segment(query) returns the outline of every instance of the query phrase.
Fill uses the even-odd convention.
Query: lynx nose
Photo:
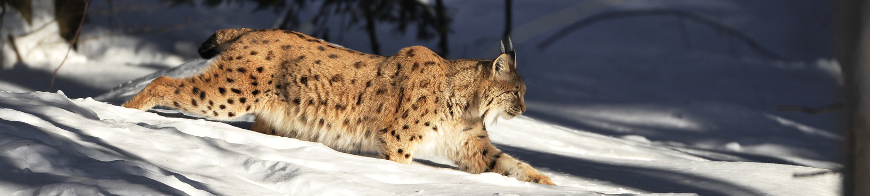
[[[522,102],[521,100],[520,106],[521,112],[526,112],[526,105],[523,100]]]

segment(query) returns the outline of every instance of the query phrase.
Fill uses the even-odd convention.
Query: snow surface
[[[254,3],[208,7],[199,2],[172,6],[164,1],[116,1],[112,12],[103,1],[93,1],[77,52],[73,51],[59,72],[51,93],[44,92],[54,69],[63,59],[68,45],[59,38],[50,0],[34,0],[34,21],[27,25],[13,9],[4,13],[1,36],[3,58],[0,82],[0,194],[23,195],[316,195],[503,195],[697,194],[702,195],[838,195],[841,178],[838,150],[842,142],[835,113],[811,114],[778,111],[777,106],[800,106],[817,107],[835,103],[837,88],[843,83],[836,60],[830,60],[830,5],[826,2],[779,0],[757,1],[721,0],[710,1],[664,0],[515,1],[513,40],[519,55],[518,66],[528,88],[526,99],[529,111],[512,120],[502,120],[489,129],[492,140],[506,152],[533,165],[552,178],[558,187],[521,182],[492,173],[476,174],[462,173],[441,158],[424,156],[407,166],[364,155],[341,154],[320,144],[250,132],[251,117],[237,122],[213,122],[162,107],[145,112],[117,107],[158,76],[187,77],[207,67],[207,60],[196,59],[196,46],[216,30],[227,28],[271,28],[278,13],[254,10]],[[449,58],[491,58],[496,53],[504,15],[501,1],[445,1],[453,17]],[[782,60],[764,57],[741,41],[708,26],[667,16],[623,17],[604,21],[576,30],[545,48],[542,43],[561,29],[596,14],[635,10],[676,10],[689,12],[731,26],[781,56]],[[413,32],[398,34],[390,24],[378,23],[383,53],[418,44],[437,49],[437,40],[417,41]],[[330,41],[368,53],[367,33],[351,27]],[[7,36],[13,36],[24,62],[17,62]],[[300,17],[311,17],[313,10],[301,10]],[[114,19],[114,28],[105,24]],[[338,27],[337,18],[329,26]]]
[[[20,195],[44,194],[123,195],[167,194],[172,195],[384,195],[388,194],[457,195],[525,194],[556,195],[562,194],[589,195],[632,193],[648,193],[650,189],[666,192],[689,192],[704,195],[834,195],[839,181],[839,176],[827,174],[809,177],[794,177],[798,174],[825,172],[829,170],[807,167],[764,163],[711,161],[646,143],[615,138],[553,126],[524,117],[502,122],[489,130],[493,141],[508,153],[527,161],[551,177],[560,187],[523,182],[494,173],[468,174],[438,163],[404,165],[382,159],[337,152],[321,144],[261,134],[222,123],[202,120],[164,117],[156,114],[124,108],[87,98],[71,100],[61,93],[18,93],[2,92],[0,96],[0,166],[0,191]]]

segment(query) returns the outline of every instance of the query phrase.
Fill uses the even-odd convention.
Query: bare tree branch
[[[811,114],[820,114],[829,112],[839,110],[843,108],[843,104],[841,103],[835,103],[833,104],[817,108],[813,108],[804,106],[797,106],[791,105],[781,106],[777,107],[778,111],[797,112],[801,112]]]
[[[543,49],[554,43],[564,37],[573,32],[597,23],[609,20],[621,18],[647,16],[668,16],[677,17],[704,25],[725,33],[730,36],[742,41],[748,46],[758,52],[765,57],[778,60],[786,60],[771,50],[763,46],[750,37],[733,28],[726,25],[704,17],[691,13],[678,10],[670,10],[654,9],[652,10],[635,10],[629,11],[607,12],[592,16],[578,21],[558,31],[558,32],[544,40],[538,47]]]
[[[50,92],[53,86],[56,76],[56,75],[59,70],[63,65],[68,57],[69,53],[73,47],[76,43],[79,34],[85,18],[90,0],[84,0],[85,3],[83,13],[79,24],[79,28],[77,28],[76,32],[70,42],[70,45],[66,54],[60,65],[55,69],[52,75],[50,84],[47,91],[49,91]]]

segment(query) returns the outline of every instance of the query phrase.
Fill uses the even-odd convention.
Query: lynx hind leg
[[[186,112],[204,116],[212,119],[225,120],[245,115],[251,111],[253,102],[258,102],[258,99],[252,102],[246,97],[230,97],[225,88],[218,88],[210,87],[197,77],[182,79],[175,79],[165,76],[161,76],[155,80],[130,100],[123,105],[123,107],[134,108],[141,110],[147,110],[157,105],[172,107]]]
[[[137,109],[145,111],[157,105],[166,105],[167,100],[171,99],[171,96],[175,96],[174,92],[178,89],[179,80],[165,76],[161,76],[154,80],[147,86],[130,100],[122,105],[124,107]]]
[[[238,29],[225,29],[217,31],[204,42],[201,45],[198,50],[198,52],[202,58],[208,59],[213,57],[221,53],[228,45],[234,41],[239,37],[254,30],[247,28],[242,28]]]
[[[528,164],[516,159],[496,148],[490,141],[482,123],[478,122],[471,126],[469,130],[465,131],[465,137],[458,146],[457,153],[452,158],[455,163],[460,169],[470,173],[476,173],[491,172],[501,174],[505,176],[516,178],[521,181],[531,182],[551,185],[555,185],[549,177],[536,170]]]

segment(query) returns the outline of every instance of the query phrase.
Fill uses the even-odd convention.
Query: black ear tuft
[[[512,44],[509,36],[504,36],[501,41],[500,43],[501,45],[501,52],[504,54],[513,51]]]
[[[212,35],[204,42],[201,45],[198,49],[198,52],[202,58],[207,59],[209,59],[213,57],[218,55],[221,51],[219,51],[219,44],[217,37],[217,33],[216,33]]]

